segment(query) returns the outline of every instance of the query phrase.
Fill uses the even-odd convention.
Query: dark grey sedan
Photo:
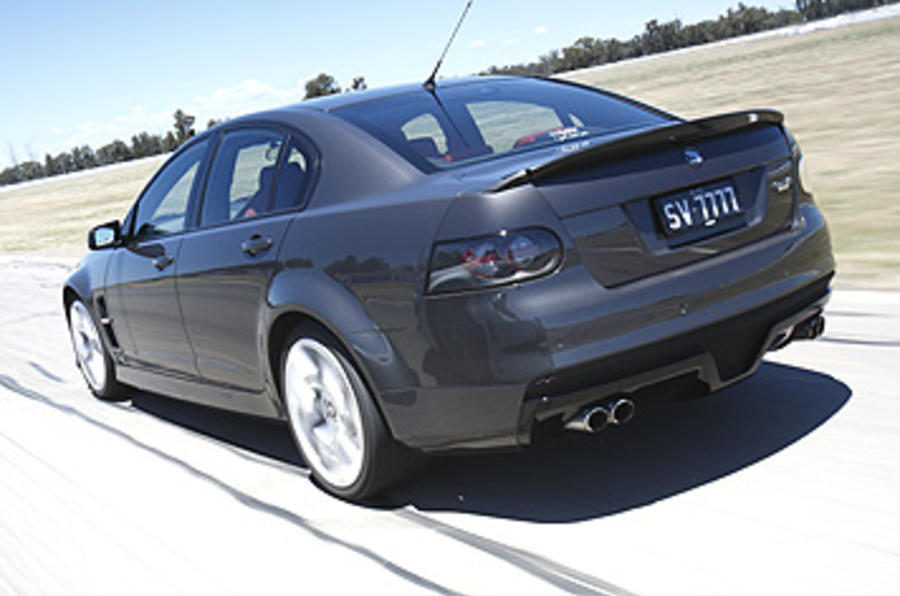
[[[626,423],[644,403],[661,395],[715,391],[753,374],[767,350],[820,334],[834,266],[826,224],[800,176],[801,152],[776,111],[758,110],[687,121],[618,95],[570,83],[532,78],[472,78],[333,96],[240,118],[199,135],[177,151],[153,177],[122,222],[103,224],[89,233],[90,252],[66,283],[63,297],[79,366],[93,394],[102,399],[127,399],[130,386],[252,415],[286,419],[313,474],[327,490],[346,498],[363,499],[396,482],[419,454],[437,451],[521,447],[554,428],[588,432]]]

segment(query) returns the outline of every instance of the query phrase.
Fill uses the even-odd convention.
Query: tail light
[[[781,126],[787,140],[792,156],[797,165],[797,177],[800,188],[802,192],[808,195],[812,195],[813,191],[810,179],[807,162],[804,157],[799,145],[792,133],[788,130],[786,126]]]
[[[430,261],[427,288],[428,293],[452,292],[490,287],[527,280],[550,273],[559,266],[562,256],[562,247],[558,237],[548,230],[537,228],[509,231],[504,230],[494,235],[440,243],[434,247]]]

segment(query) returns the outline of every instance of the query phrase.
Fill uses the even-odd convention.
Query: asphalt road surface
[[[224,414],[146,394],[118,406],[93,400],[76,371],[60,305],[60,284],[68,272],[61,264],[0,258],[0,568],[0,594],[186,594],[380,593],[721,595],[726,594],[898,594],[900,577],[900,293],[836,291],[829,308],[827,334],[819,341],[798,343],[771,355],[753,378],[715,396],[640,410],[632,423],[594,437],[574,435],[536,450],[516,454],[438,458],[418,478],[386,495],[380,505],[361,507],[330,497],[311,483],[283,425]]]

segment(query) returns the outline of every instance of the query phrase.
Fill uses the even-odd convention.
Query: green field
[[[814,190],[829,219],[839,263],[839,284],[900,288],[900,208],[898,190],[900,178],[900,17],[800,36],[752,40],[606,66],[566,75],[634,97],[686,117],[696,117],[763,106],[783,110],[807,157]],[[0,188],[0,252],[36,252],[75,256],[84,246],[86,230],[93,224],[123,216],[132,200],[160,162],[161,158],[83,174],[75,178],[52,179],[25,187]]]
[[[58,177],[18,186],[0,187],[0,253],[21,252],[34,252],[55,256],[77,256],[86,250],[87,231],[92,226],[113,219],[123,218],[134,199],[166,156],[153,158],[80,173],[73,176]]]
[[[840,284],[900,288],[900,88],[900,17],[886,20],[795,37],[749,41],[575,72],[570,77],[631,96],[688,118],[723,112],[760,107],[782,110],[807,159],[812,187],[828,218],[838,259]]]

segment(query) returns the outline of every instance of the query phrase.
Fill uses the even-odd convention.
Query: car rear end
[[[610,422],[625,422],[612,414],[616,404],[626,403],[639,412],[648,396],[682,389],[714,391],[753,374],[767,350],[821,333],[821,315],[834,267],[826,222],[799,178],[800,151],[776,112],[756,110],[689,122],[659,116],[656,122],[598,136],[566,132],[529,152],[514,151],[494,159],[476,156],[467,167],[447,168],[466,189],[449,207],[430,252],[427,277],[418,305],[420,342],[409,342],[409,329],[385,333],[421,383],[405,403],[388,399],[383,407],[400,441],[425,449],[509,447],[531,443],[536,427],[554,426],[594,430],[597,410]]]

